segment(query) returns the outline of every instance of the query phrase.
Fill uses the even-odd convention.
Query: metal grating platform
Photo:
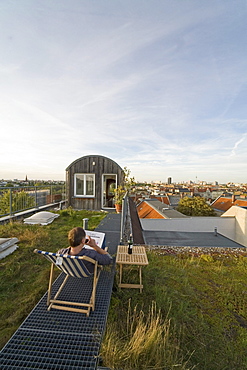
[[[85,369],[95,369],[96,365],[96,358],[92,357],[92,353],[98,353],[100,346],[100,344],[97,338],[83,337],[75,334],[66,334],[50,332],[45,332],[25,330],[18,330],[12,339],[10,348],[6,348],[7,352],[2,354],[1,363],[1,369]]]
[[[2,350],[0,354],[0,369],[20,369],[64,369],[68,370],[73,369],[97,369],[99,352],[101,343],[105,328],[115,272],[115,263],[114,265],[105,267],[100,276],[97,287],[95,311],[90,313],[89,318],[84,314],[80,313],[56,310],[47,311],[46,298],[47,300],[47,292],[42,298]],[[70,278],[61,293],[60,298],[80,297],[85,300],[89,295],[92,282],[90,278],[85,278],[86,289],[82,291],[81,284],[77,282],[83,279]],[[118,224],[120,229],[120,219],[119,215],[111,214],[104,219],[104,231],[106,234],[107,244],[111,245],[112,253],[119,242],[119,232],[117,237],[117,230]],[[57,291],[60,281],[65,277],[62,272],[53,284],[53,293]],[[112,233],[114,242],[111,243],[111,235]],[[107,232],[107,223],[109,228],[110,233]]]

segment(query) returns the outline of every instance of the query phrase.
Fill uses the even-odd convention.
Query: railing
[[[10,215],[11,216],[18,212],[20,212],[34,208],[38,208],[46,205],[60,202],[64,201],[66,196],[65,193],[65,185],[44,185],[40,186],[29,186],[7,187],[0,187],[0,217],[6,216]]]
[[[129,198],[127,192],[125,196],[123,199],[122,204],[121,223],[121,230],[120,241],[122,244],[127,242],[129,238],[130,234],[134,234],[132,232],[131,218],[130,215]]]
[[[126,194],[124,199],[122,208],[121,227],[121,231],[120,242],[122,245],[127,243],[130,237],[130,233],[132,235],[132,239],[135,244],[139,244],[141,245],[145,244],[142,227],[141,224],[136,207],[136,205],[134,201]]]

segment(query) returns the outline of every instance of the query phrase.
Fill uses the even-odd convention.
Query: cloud
[[[241,143],[242,143],[246,140],[247,136],[247,133],[244,133],[240,139],[235,143],[230,155],[231,157],[236,156],[236,152],[238,149]],[[246,149],[246,146],[245,147]]]
[[[247,155],[244,144],[246,137],[245,101],[246,67],[247,53],[243,36],[246,32],[246,10],[242,1],[232,4],[223,0],[204,3],[156,1],[152,4],[144,0],[111,2],[104,0],[96,5],[90,1],[83,2],[75,0],[69,2],[65,0],[57,4],[44,1],[31,4],[25,1],[1,4],[0,27],[2,36],[0,43],[2,54],[0,65],[1,84],[0,88],[2,129],[1,166],[3,173],[9,169],[38,174],[43,177],[54,172],[64,174],[64,169],[75,159],[87,154],[98,154],[108,156],[124,166],[132,167],[140,178],[166,177],[163,167],[170,170],[172,176],[181,179],[201,172],[210,177],[210,170],[217,176],[217,166],[224,169],[225,173],[218,172],[222,179],[233,174],[239,179],[246,169]],[[243,167],[240,175],[239,171],[239,162]]]

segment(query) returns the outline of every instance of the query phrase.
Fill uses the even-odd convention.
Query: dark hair
[[[69,231],[68,236],[68,240],[71,247],[75,247],[81,244],[82,239],[86,237],[86,235],[85,230],[81,227],[76,227]]]

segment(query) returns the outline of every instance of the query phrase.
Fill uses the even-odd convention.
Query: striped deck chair
[[[96,288],[102,266],[98,265],[97,261],[89,257],[85,256],[80,256],[60,255],[62,254],[48,252],[35,249],[34,252],[43,255],[47,260],[51,262],[51,266],[49,282],[47,302],[48,310],[52,308],[56,309],[69,311],[86,313],[88,317],[90,313],[90,310],[94,311],[95,305]],[[92,289],[92,293],[90,298],[89,303],[81,302],[74,302],[62,300],[57,299],[62,290],[66,283],[69,277],[80,278],[91,277],[93,280]],[[51,294],[53,278],[54,266],[55,266],[65,273],[65,277],[53,299],[51,298]],[[90,273],[83,262],[84,261],[88,261],[94,264],[94,272]]]

